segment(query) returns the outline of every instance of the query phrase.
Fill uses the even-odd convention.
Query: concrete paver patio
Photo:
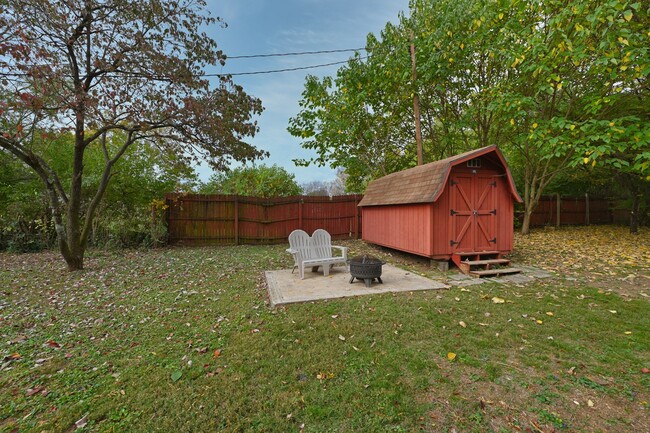
[[[321,271],[314,273],[307,270],[304,280],[300,279],[297,270],[293,274],[291,269],[269,271],[265,272],[271,304],[272,307],[285,304],[327,299],[393,292],[415,291],[422,290],[443,289],[450,288],[447,285],[396,267],[389,264],[384,264],[382,274],[383,285],[375,281],[370,288],[366,287],[363,281],[356,280],[350,285],[350,275],[345,267],[334,267],[326,278]]]
[[[530,266],[521,266],[522,273],[498,278],[476,278],[460,273],[451,272],[446,279],[449,285],[388,264],[384,264],[382,276],[383,284],[374,282],[370,288],[366,287],[363,281],[355,280],[353,284],[349,283],[350,275],[344,266],[334,267],[330,272],[330,276],[324,277],[322,271],[314,273],[309,271],[305,272],[305,279],[301,280],[297,271],[292,273],[291,269],[269,271],[265,272],[271,307],[286,304],[391,292],[397,292],[453,288],[478,285],[486,283],[506,284],[525,284],[534,280],[554,277],[552,273]]]

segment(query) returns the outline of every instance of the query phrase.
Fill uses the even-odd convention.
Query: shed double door
[[[451,173],[449,184],[450,198],[450,244],[452,253],[461,252],[469,252],[492,251],[496,249],[497,209],[497,190],[500,183],[495,173]]]

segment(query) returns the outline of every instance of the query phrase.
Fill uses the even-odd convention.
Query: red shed
[[[445,159],[391,174],[370,182],[364,196],[359,205],[362,209],[363,224],[362,239],[368,242],[435,259],[445,260],[473,256],[470,260],[481,260],[483,254],[490,254],[493,259],[511,251],[513,246],[513,229],[514,201],[522,202],[502,153],[496,146],[489,146]]]

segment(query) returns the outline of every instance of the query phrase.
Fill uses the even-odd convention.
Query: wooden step
[[[467,265],[467,262],[475,262],[487,260],[493,260],[500,259],[501,252],[496,251],[474,251],[470,252],[457,252],[452,255],[452,260],[462,273],[468,274],[471,269],[471,265]],[[486,269],[490,267],[491,264],[487,263],[483,265],[486,266]]]
[[[465,257],[463,256],[492,255],[496,255],[500,253],[497,251],[476,251],[474,252],[457,252],[453,254],[459,256]]]
[[[510,263],[511,261],[508,259],[486,259],[484,260],[477,260],[471,261],[467,260],[462,262],[462,264],[466,264],[471,266],[488,265],[505,265]]]
[[[510,260],[506,259],[498,259],[467,260],[456,262],[457,266],[462,273],[469,275],[471,271],[476,270],[480,270],[476,267],[482,268],[482,270],[490,270],[494,266],[506,265],[510,264]]]
[[[493,269],[483,270],[469,271],[469,275],[479,278],[484,277],[494,277],[504,275],[516,274],[521,272],[521,269],[515,268],[503,268],[501,269]]]

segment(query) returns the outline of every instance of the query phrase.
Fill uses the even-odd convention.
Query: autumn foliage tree
[[[14,156],[37,174],[46,188],[56,230],[59,248],[70,270],[81,269],[93,219],[111,178],[113,167],[129,148],[143,142],[157,146],[163,154],[173,155],[185,165],[204,159],[217,169],[224,169],[230,160],[252,161],[266,154],[243,141],[257,132],[257,125],[251,118],[262,111],[261,102],[223,76],[214,87],[204,75],[205,68],[220,61],[222,57],[214,40],[199,30],[221,22],[207,14],[203,0],[88,0],[76,2],[41,0],[25,0],[18,2],[1,1],[0,22],[0,117],[0,149]],[[74,135],[74,149],[69,161],[72,171],[70,184],[64,184],[59,174],[37,150],[36,142],[56,144],[56,136],[69,131]],[[103,169],[97,188],[87,199],[82,194],[86,151],[91,145],[101,146],[103,154]],[[107,141],[114,143],[119,140],[119,146],[107,146]]]
[[[318,156],[302,163],[330,164],[346,169],[349,184],[363,185],[370,179],[414,165],[415,140],[412,98],[418,94],[426,160],[435,160],[459,151],[495,144],[501,147],[518,177],[525,205],[522,233],[528,233],[531,216],[543,193],[559,173],[581,166],[606,166],[627,182],[631,195],[636,198],[650,180],[650,124],[648,120],[648,77],[650,73],[650,10],[643,2],[622,0],[536,0],[411,0],[409,16],[401,16],[397,25],[388,24],[378,37],[368,35],[367,60],[357,56],[339,70],[335,78],[307,78],[299,113],[289,121],[289,131]],[[417,80],[413,80],[408,47],[412,42],[416,48]],[[633,213],[638,213],[638,199],[633,204]]]

